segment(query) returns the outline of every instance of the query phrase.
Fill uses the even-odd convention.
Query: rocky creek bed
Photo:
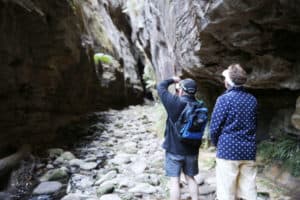
[[[168,199],[167,182],[163,168],[164,152],[161,146],[162,139],[156,136],[154,128],[154,124],[157,120],[153,105],[145,105],[143,106],[132,106],[123,110],[111,110],[104,112],[95,113],[97,120],[86,130],[90,133],[82,139],[80,143],[73,145],[72,149],[54,148],[49,149],[44,157],[31,157],[23,162],[22,167],[22,171],[18,170],[12,174],[20,183],[16,181],[13,183],[15,191],[11,190],[11,194],[5,193],[0,193],[0,198],[5,199],[46,200],[55,200],[59,199],[66,200],[136,200],[140,199],[151,200],[157,200]],[[215,198],[216,183],[214,169],[214,152],[212,148],[208,150],[201,150],[199,162],[200,172],[196,177],[199,187],[199,200],[209,200]],[[282,195],[282,191],[277,192],[275,186],[259,176],[258,185],[260,193],[260,199],[292,199],[287,196]],[[190,199],[187,186],[183,178],[182,181],[182,194],[181,199],[186,200]],[[31,193],[26,192],[29,188],[33,188]],[[18,188],[18,184],[23,186]]]

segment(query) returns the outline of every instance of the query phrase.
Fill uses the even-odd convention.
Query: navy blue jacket
[[[175,129],[174,122],[176,122],[185,107],[187,102],[191,102],[196,101],[195,96],[189,96],[185,95],[180,97],[176,95],[170,93],[168,90],[169,85],[174,83],[173,79],[168,79],[159,83],[157,87],[158,94],[167,112],[167,117],[165,135],[165,139],[163,144],[163,148],[168,152],[175,154],[182,155],[198,155],[199,151],[199,146],[193,146],[182,143],[178,138],[175,133]]]
[[[256,156],[256,140],[257,118],[257,101],[255,97],[250,94],[242,87],[233,87],[225,92],[225,93],[218,98],[212,114],[210,128],[210,133],[213,144],[217,146],[217,157],[228,160],[255,160]]]

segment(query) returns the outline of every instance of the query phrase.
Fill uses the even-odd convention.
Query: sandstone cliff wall
[[[25,0],[12,1],[0,0],[0,28],[1,32],[0,39],[0,94],[0,128],[0,145],[12,143],[16,145],[27,142],[40,141],[48,143],[53,139],[57,128],[91,111],[106,109],[110,107],[119,107],[134,103],[142,102],[143,92],[137,58],[130,46],[130,42],[123,32],[119,31],[110,17],[104,5],[99,1],[53,0],[49,1]],[[93,54],[98,52],[113,56],[113,62],[94,65]]]
[[[300,30],[299,16],[300,12],[300,6],[296,0],[265,0],[261,1],[243,0],[189,0],[185,1],[175,0],[171,1],[165,0],[146,0],[142,1],[132,0],[126,3],[131,21],[132,31],[132,38],[140,43],[151,60],[159,80],[174,75],[180,75],[192,77],[198,81],[202,97],[207,101],[211,110],[216,98],[224,89],[221,73],[230,63],[241,63],[250,75],[246,86],[259,99],[259,137],[266,137],[269,133],[274,135],[290,133],[299,135],[299,109],[295,110],[296,100],[300,93],[300,42],[299,38]],[[293,126],[290,120],[293,113]]]

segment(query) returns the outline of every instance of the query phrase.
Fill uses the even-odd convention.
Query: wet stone
[[[49,149],[48,152],[50,158],[54,158],[59,156],[64,152],[63,149],[59,148],[51,148],[53,149]]]
[[[82,200],[81,195],[77,194],[69,194],[65,196],[60,200],[81,200],[81,198]]]
[[[130,169],[133,173],[138,174],[142,174],[147,168],[147,163],[143,161],[138,161],[134,163],[130,166]]]
[[[156,188],[153,186],[147,183],[140,183],[138,184],[134,187],[130,189],[129,188],[129,192],[136,193],[147,193],[149,194],[154,193],[156,192]]]
[[[63,160],[67,160],[68,161],[76,158],[75,157],[71,152],[64,152],[61,156],[62,159],[63,157]]]
[[[52,181],[64,179],[68,177],[67,169],[64,167],[62,167],[62,168],[50,170],[40,178],[40,181]]]
[[[52,200],[52,197],[49,195],[38,195],[40,196],[35,196],[29,199],[30,200]]]
[[[84,163],[80,165],[80,168],[84,170],[91,170],[96,168],[98,164],[95,162],[86,162],[88,163]]]
[[[69,165],[72,166],[80,166],[84,164],[84,161],[80,159],[73,159],[69,161]]]
[[[101,196],[102,197],[98,200],[123,200],[116,194],[109,194]]]
[[[104,182],[104,183],[100,185],[97,189],[97,196],[101,196],[105,194],[111,193],[113,192],[115,188],[115,184],[110,182]]]
[[[79,174],[73,174],[70,180],[69,181],[68,185],[67,192],[84,191],[85,189],[90,187],[92,186],[94,182],[92,178],[91,177]]]
[[[60,182],[53,181],[49,182],[51,181],[47,182],[43,182],[41,183],[34,189],[33,194],[39,194],[37,195],[44,194],[51,194],[57,192],[61,189],[62,185]]]
[[[111,170],[113,171],[110,171],[104,175],[99,174],[97,175],[101,177],[95,182],[95,185],[99,185],[106,181],[110,180],[116,177],[117,173],[115,170]]]

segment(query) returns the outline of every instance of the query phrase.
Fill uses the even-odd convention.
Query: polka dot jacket
[[[223,95],[219,96],[217,100],[212,114],[210,128],[210,133],[211,139],[213,144],[217,146],[217,157],[228,160],[255,160],[256,154],[256,139],[257,117],[257,101],[255,97],[247,92],[243,87],[233,87],[225,92]]]

